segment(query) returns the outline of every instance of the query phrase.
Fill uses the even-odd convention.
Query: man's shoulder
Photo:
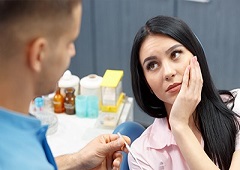
[[[34,121],[28,120],[28,117],[24,123],[24,119],[25,120],[23,116],[13,115],[9,112],[3,109],[0,109],[0,122],[1,126],[0,131],[0,141],[1,139],[0,146],[0,169],[53,169],[53,167],[46,159],[46,155],[44,149],[42,145],[43,140],[45,140],[46,127],[38,126],[34,124]]]

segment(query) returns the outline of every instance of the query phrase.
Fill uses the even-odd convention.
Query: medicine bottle
[[[70,88],[66,88],[65,91],[66,97],[65,95],[64,105],[66,114],[71,114],[69,115],[75,114],[75,93],[74,95],[75,89],[72,87],[68,87]]]
[[[65,111],[64,104],[64,98],[60,92],[60,88],[58,87],[53,98],[53,102],[54,110],[55,113],[63,113]]]

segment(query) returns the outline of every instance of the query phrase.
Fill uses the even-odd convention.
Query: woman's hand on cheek
[[[172,125],[176,123],[179,124],[179,123],[183,123],[188,125],[189,119],[194,112],[197,106],[201,99],[201,94],[203,82],[202,77],[201,70],[196,56],[194,56],[191,60],[190,65],[188,65],[183,76],[183,80],[180,92],[179,93],[176,98],[171,110],[169,118],[169,123]]]

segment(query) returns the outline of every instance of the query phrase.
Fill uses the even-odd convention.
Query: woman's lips
[[[181,87],[181,83],[175,83],[169,86],[168,87],[166,91],[167,92],[173,93],[174,92],[179,91]]]

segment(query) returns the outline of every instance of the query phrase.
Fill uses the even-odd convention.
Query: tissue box
[[[106,71],[103,77],[101,85],[100,84],[101,90],[101,98],[100,107],[101,111],[106,112],[117,112],[119,107],[122,102],[124,97],[124,93],[122,91],[122,84],[123,70],[106,70]]]

